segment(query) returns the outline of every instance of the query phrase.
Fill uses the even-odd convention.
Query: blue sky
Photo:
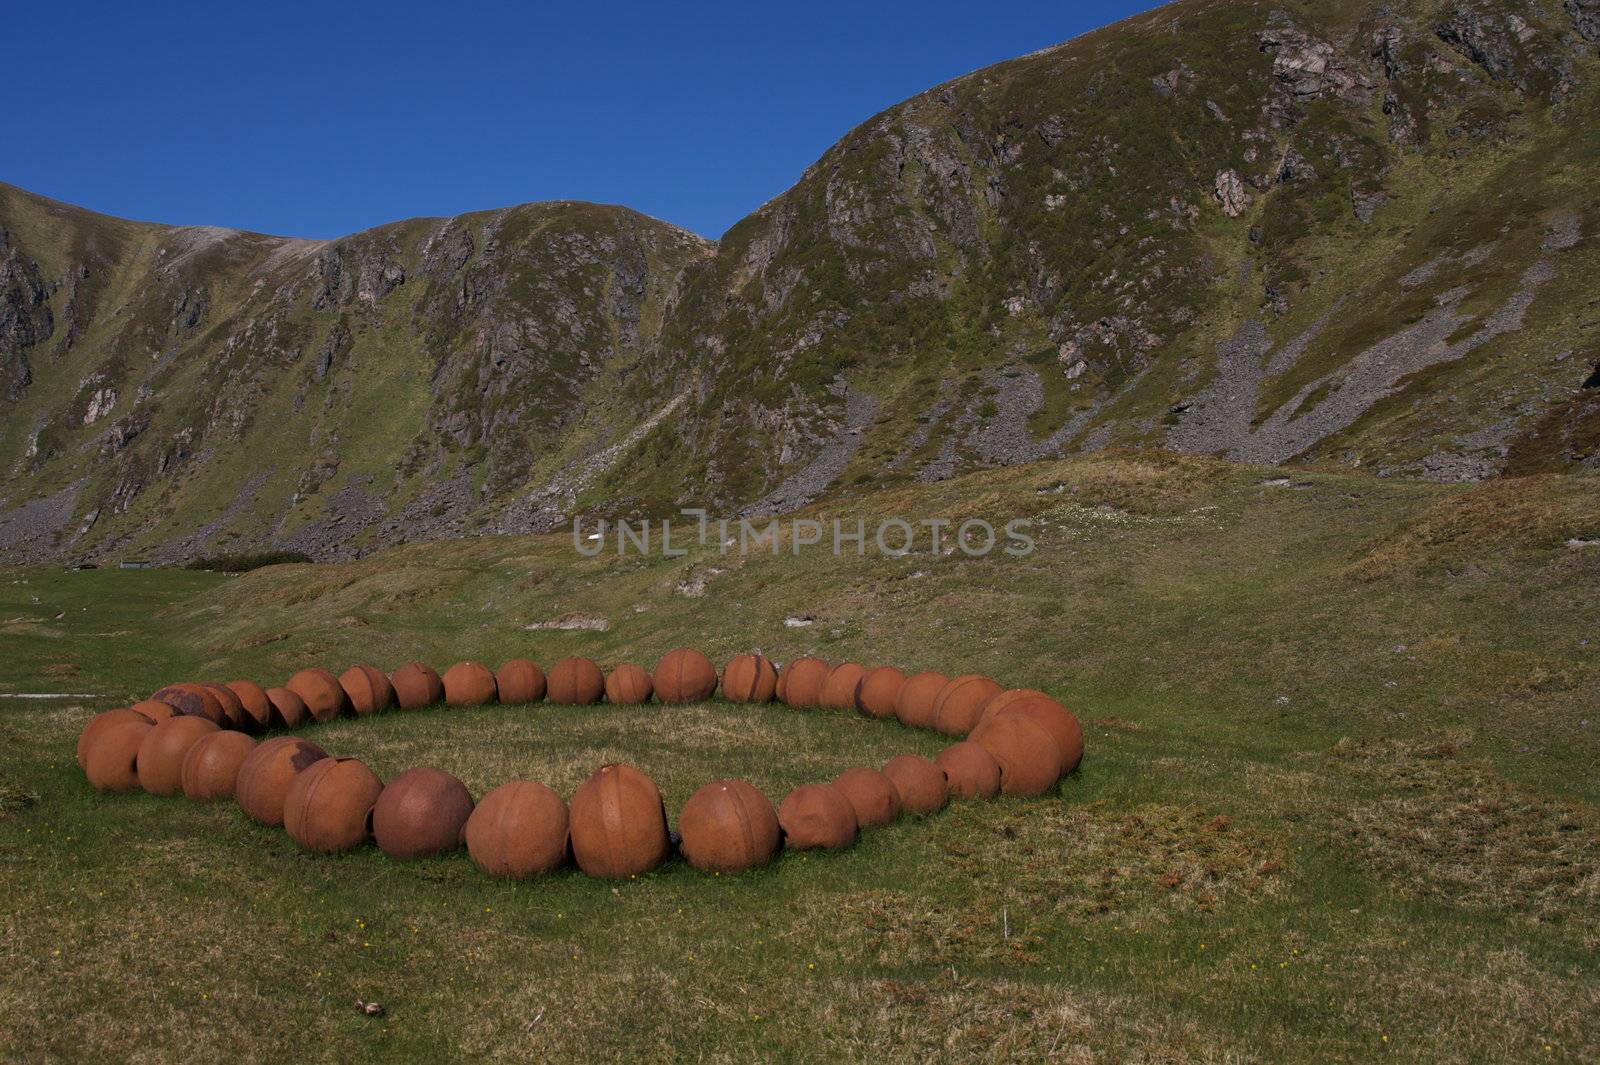
[[[784,188],[849,128],[912,94],[979,67],[1034,50],[1156,5],[1146,2],[956,4],[933,0],[894,3],[512,4],[220,4],[13,4],[5,17],[8,127],[0,153],[0,180],[109,214],[177,224],[211,224],[325,239],[407,216],[452,214],[545,198],[618,202],[713,237]]]

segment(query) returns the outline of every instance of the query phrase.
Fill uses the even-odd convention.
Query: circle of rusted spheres
[[[624,663],[617,666],[606,676],[604,690],[606,701],[620,705],[638,705],[648,702],[654,690],[654,684],[650,674],[636,664]]]
[[[727,663],[721,682],[723,696],[735,702],[754,703],[768,703],[774,698],[779,678],[778,670],[769,659],[759,654],[745,654],[736,656]]]
[[[164,796],[176,795],[181,788],[181,767],[190,749],[205,735],[220,731],[218,724],[202,717],[183,715],[173,717],[154,726],[143,738],[137,756],[137,774],[141,788],[150,794]]]
[[[465,785],[453,775],[434,767],[415,767],[398,774],[383,790],[372,810],[372,837],[384,853],[393,858],[405,860],[434,856],[454,850],[460,846],[465,825],[473,810],[473,800]]]
[[[286,794],[284,804],[284,829],[291,839],[308,850],[328,854],[343,852],[364,844],[369,836],[372,811],[384,789],[382,781],[359,759],[330,757],[314,763],[294,778]]]
[[[710,697],[716,689],[718,679],[715,667],[707,656],[694,648],[678,648],[663,656],[657,664],[652,679],[656,697],[666,704],[682,704],[702,701]]]
[[[229,730],[220,730],[203,736],[189,749],[180,769],[180,782],[185,796],[194,801],[211,801],[234,797],[237,777],[242,764],[256,745],[256,741],[243,733]]]
[[[451,666],[442,677],[445,702],[452,707],[472,707],[484,705],[496,700],[498,692],[495,674],[485,666],[475,661],[462,661]]]
[[[430,666],[417,660],[398,668],[391,677],[391,684],[395,691],[397,704],[404,709],[416,709],[438,704],[444,700],[444,689],[441,676]]]
[[[531,781],[512,781],[493,789],[478,803],[465,824],[464,837],[471,859],[482,870],[491,875],[521,879],[550,872],[564,865],[570,852],[570,815],[566,804],[557,793],[542,783]]]
[[[495,680],[499,701],[505,704],[517,704],[536,703],[544,698],[547,686],[545,674],[537,664],[527,659],[512,659],[502,664],[495,672]]]
[[[552,702],[565,705],[588,705],[599,701],[604,692],[604,677],[598,666],[591,659],[580,657],[569,657],[561,660],[552,667],[548,675],[547,698]]]
[[[781,831],[777,815],[771,803],[761,792],[744,780],[716,780],[699,788],[686,803],[681,812],[678,825],[682,840],[680,848],[685,860],[698,869],[716,873],[737,873],[769,862],[779,849]]]
[[[822,686],[831,670],[829,663],[816,657],[805,656],[787,663],[780,672],[776,692],[778,699],[792,708],[803,709],[816,708],[820,703]]]
[[[780,804],[777,815],[788,847],[798,850],[818,848],[834,849],[849,846],[858,836],[858,819],[854,808],[845,794],[832,784],[805,784],[792,790]]]
[[[276,827],[282,825],[284,804],[289,789],[297,775],[315,763],[328,757],[325,751],[317,745],[299,737],[285,736],[266,740],[251,751],[240,766],[235,782],[235,798],[242,810],[253,819],[263,824]]]
[[[670,848],[665,811],[659,790],[650,777],[631,766],[617,764],[602,766],[577,789],[570,802],[571,839],[574,858],[583,872],[595,877],[620,878],[646,873],[660,865],[667,858]]]

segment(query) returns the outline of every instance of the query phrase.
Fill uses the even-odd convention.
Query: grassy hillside
[[[577,558],[567,535],[396,548],[341,566],[279,566],[235,577],[176,571],[0,570],[0,644],[6,693],[91,693],[68,700],[0,699],[0,1055],[12,1058],[279,1060],[286,1052],[358,1061],[402,1058],[765,1060],[1445,1061],[1593,1061],[1600,842],[1593,633],[1600,630],[1600,546],[1600,502],[1593,477],[1532,476],[1457,487],[1337,471],[1243,467],[1203,458],[1118,451],[836,499],[812,511],[818,518],[1035,517],[1038,551],[1027,557],[793,555]],[[372,851],[315,859],[231,808],[90,792],[72,762],[72,739],[89,714],[179,677],[280,679],[302,665],[531,656],[546,664],[570,652],[643,663],[684,642],[721,659],[748,648],[989,674],[1060,694],[1089,731],[1084,767],[1047,798],[973,804],[871,833],[847,853],[785,858],[750,876],[709,878],[679,865],[615,886],[568,874],[520,885],[483,878],[463,855],[403,865]],[[328,750],[364,757],[385,778],[422,761],[456,771],[478,795],[511,775],[542,778],[565,792],[602,760],[632,760],[660,781],[671,812],[713,776],[745,775],[769,794],[901,751],[936,751],[936,738],[853,715],[715,703],[678,709],[514,707],[398,713],[308,730]],[[605,631],[528,629],[576,610],[607,620]],[[385,1017],[361,1016],[355,999],[383,1001]]]

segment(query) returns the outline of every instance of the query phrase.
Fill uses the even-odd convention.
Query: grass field
[[[1544,477],[1453,487],[1137,453],[1106,453],[819,504],[819,517],[1036,517],[1031,557],[766,555],[578,558],[567,535],[405,547],[342,566],[278,566],[235,577],[179,571],[0,570],[0,694],[79,694],[80,698],[0,700],[0,1058],[28,1061],[532,1060],[859,1061],[1592,1061],[1600,1058],[1600,743],[1600,548],[1566,544],[1600,537],[1600,480]],[[645,664],[682,643],[722,660],[743,649],[979,673],[1056,693],[1079,712],[1089,737],[1083,768],[1047,798],[968,804],[870,833],[846,853],[789,857],[742,877],[708,877],[677,863],[637,880],[607,883],[570,873],[518,884],[483,877],[464,855],[400,864],[373,850],[316,858],[227,805],[92,793],[73,762],[73,740],[87,717],[180,678],[281,680],[299,666],[529,656],[546,664],[569,653]],[[603,761],[629,760],[659,780],[672,815],[698,784],[743,775],[777,801],[789,787],[908,750],[933,754],[942,740],[857,715],[711,703],[686,708],[533,706],[403,712],[305,730],[329,751],[363,757],[384,778],[420,762],[457,772],[477,795],[513,776],[544,780],[565,794]],[[607,619],[604,631],[529,629],[575,610]],[[383,1017],[361,1014],[356,1000],[383,1002]]]

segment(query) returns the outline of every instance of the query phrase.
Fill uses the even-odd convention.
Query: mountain
[[[0,556],[10,560],[137,555],[167,560],[272,546],[339,558],[397,541],[556,527],[574,513],[654,513],[693,503],[724,513],[787,510],[825,493],[1125,444],[1449,481],[1600,467],[1600,254],[1593,236],[1600,219],[1600,0],[1358,4],[1186,0],[926,91],[855,128],[781,194],[713,243],[621,208],[563,202],[399,223],[327,243],[117,221],[0,185]]]

